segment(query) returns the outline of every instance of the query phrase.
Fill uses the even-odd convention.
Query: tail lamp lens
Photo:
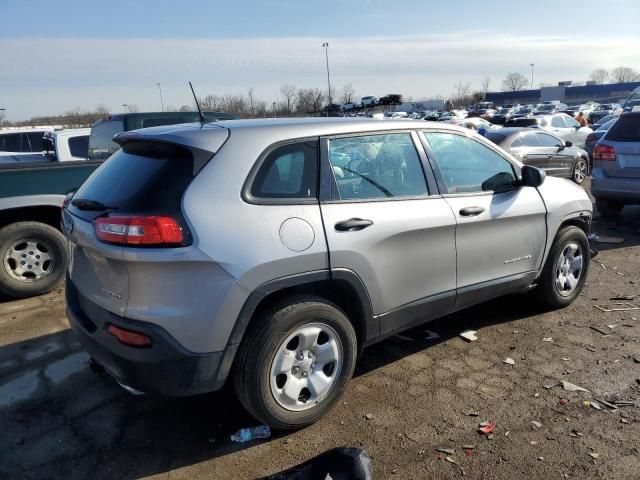
[[[95,219],[95,229],[97,238],[103,242],[130,245],[174,245],[179,244],[184,240],[183,230],[174,218],[165,216],[128,216],[112,217],[108,216]]]
[[[603,161],[616,161],[616,152],[614,147],[609,145],[603,145],[599,144],[594,147],[593,156],[594,160]]]

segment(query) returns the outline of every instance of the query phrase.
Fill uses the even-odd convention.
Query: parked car
[[[389,94],[384,96],[379,99],[379,104],[382,105],[399,105],[403,103],[403,96],[399,94]]]
[[[606,104],[602,104],[595,108],[595,109],[591,114],[589,119],[593,123],[597,123],[604,117],[608,115],[618,114],[618,115],[622,113],[622,109],[619,104],[615,103],[610,103]]]
[[[537,127],[548,131],[580,148],[584,148],[586,138],[593,130],[588,127],[581,127],[579,123],[573,118],[563,113],[549,115],[536,115],[532,117],[510,119],[506,124],[507,127]]]
[[[55,129],[52,127],[40,127],[32,128],[27,127],[23,128],[18,128],[4,129],[0,130],[0,155],[9,153],[14,154],[23,154],[40,153],[43,151],[42,144],[44,134]]]
[[[640,99],[635,99],[637,100],[632,100],[627,102],[624,107],[623,112],[629,112],[636,111],[639,107],[640,109]]]
[[[593,160],[594,166],[592,175],[591,192],[596,199],[596,205],[599,212],[604,216],[613,216],[619,214],[625,205],[640,204],[640,112],[623,113],[609,129],[596,145],[593,152]]]
[[[604,117],[603,117],[597,122],[592,124],[591,127],[594,131],[598,130],[600,127],[611,120],[619,118],[620,114],[614,114],[612,115],[608,115]]]
[[[40,162],[55,161],[62,162],[87,160],[89,128],[81,129],[63,129],[50,131],[46,131],[41,134],[39,151],[31,153],[18,153],[0,152],[0,164],[7,164],[31,162]]]
[[[356,109],[361,108],[361,104],[356,102],[347,102],[342,105],[342,110],[344,111],[348,111]]]
[[[500,125],[504,125],[508,120],[514,113],[513,108],[500,108],[492,115],[490,121],[495,124]]]
[[[481,118],[477,117],[468,117],[464,119],[457,119],[450,122],[456,125],[468,128],[468,129],[477,130],[483,129],[488,130],[500,129],[501,126],[493,124]]]
[[[143,113],[113,114],[92,124],[89,142],[89,160],[104,160],[116,151],[119,147],[113,140],[114,135],[123,132],[138,129],[159,126],[195,122],[199,120],[199,114],[195,112],[147,112]],[[209,121],[239,119],[235,115],[222,112],[203,112]]]
[[[575,147],[571,143],[542,130],[526,128],[503,128],[496,130],[488,131],[485,136],[497,145],[513,155],[526,165],[530,165],[544,170],[550,175],[568,178],[581,185],[589,172],[589,157],[585,150]]]
[[[342,111],[342,106],[337,104],[329,104],[324,107],[324,112],[329,114],[331,115],[335,115]]]
[[[528,291],[537,285],[538,298],[553,309],[572,304],[584,285],[590,263],[588,236],[592,205],[584,189],[522,164],[482,137],[459,127],[406,120],[383,121],[310,118],[302,119],[241,120],[180,128],[162,127],[119,134],[116,139],[121,148],[65,202],[63,220],[71,255],[67,287],[68,318],[91,357],[131,391],[158,391],[175,397],[220,389],[229,378],[242,405],[261,422],[277,429],[295,429],[316,421],[339,401],[353,372],[357,357],[363,348],[400,331],[503,294]]]
[[[593,154],[593,150],[598,142],[615,122],[616,122],[618,117],[614,116],[615,117],[603,124],[598,126],[598,128],[594,128],[592,132],[586,137],[585,144],[585,150],[588,154],[592,160]]]
[[[525,118],[534,114],[534,107],[522,107],[515,111],[507,121],[511,119],[520,118]]]
[[[593,106],[589,104],[582,104],[578,105],[570,106],[560,112],[565,113],[572,117],[576,117],[581,111],[585,117],[588,121],[590,115],[593,110]]]
[[[378,97],[372,96],[366,96],[361,98],[361,103],[363,107],[368,107],[378,105],[380,101],[379,101]]]
[[[535,114],[549,115],[557,113],[567,109],[567,105],[563,103],[543,103],[545,104],[538,105],[535,110]]]

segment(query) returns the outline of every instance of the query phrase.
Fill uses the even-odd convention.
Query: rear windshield
[[[508,127],[509,126],[520,127],[525,127],[534,126],[538,125],[538,119],[534,118],[515,118],[517,119],[512,119],[507,122]]]
[[[170,214],[180,212],[181,197],[194,176],[194,159],[190,151],[181,147],[154,142],[128,142],[98,168],[84,183],[74,196],[74,201],[78,199],[99,202],[111,208],[109,212],[126,213],[155,213]],[[105,211],[81,210],[71,205],[70,209],[74,214],[86,219],[93,219]]]
[[[506,137],[505,135],[500,134],[493,132],[486,132],[485,137],[494,143],[499,145]]]
[[[606,139],[611,141],[628,142],[640,142],[640,115],[634,115],[630,116],[626,116],[620,117],[608,131],[606,135]]]

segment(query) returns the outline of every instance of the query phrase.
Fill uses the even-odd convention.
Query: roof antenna
[[[198,112],[200,120],[200,123],[204,125],[206,118],[202,112],[196,95],[191,82],[189,80],[189,85],[193,95],[194,99]]]

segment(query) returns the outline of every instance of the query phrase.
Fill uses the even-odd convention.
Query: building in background
[[[486,101],[491,101],[498,105],[511,104],[533,104],[546,101],[558,100],[564,103],[571,104],[577,104],[589,101],[594,101],[600,103],[618,102],[625,99],[631,95],[634,90],[640,88],[640,82],[604,84],[577,86],[566,85],[570,82],[559,82],[559,86],[543,87],[540,89],[509,92],[490,92],[486,94]]]

